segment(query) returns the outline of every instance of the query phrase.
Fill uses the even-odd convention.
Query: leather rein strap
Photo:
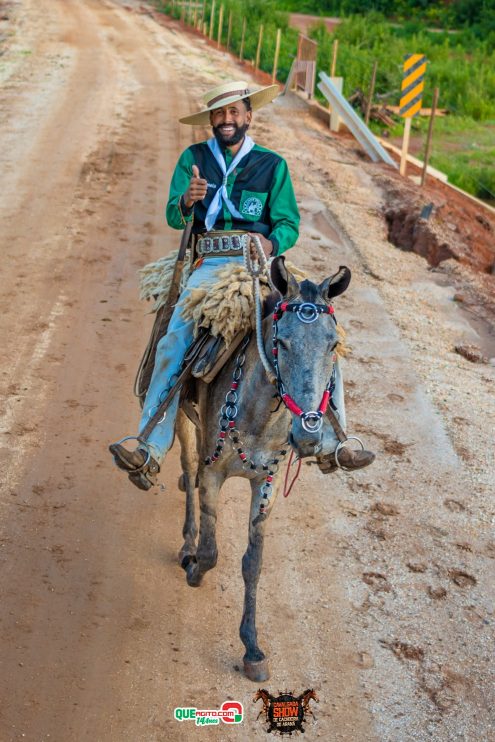
[[[329,404],[325,413],[329,420],[334,430],[337,437],[341,443],[347,441],[347,437],[335,413]]]
[[[180,283],[184,265],[186,252],[190,239],[192,224],[192,220],[187,223],[182,235],[178,255],[172,276],[167,302],[158,309],[151,336],[138,368],[134,384],[134,393],[139,399],[142,408],[149,386],[154,366],[157,345],[160,339],[166,334],[171,317],[180,292]]]
[[[163,310],[163,314],[160,320],[159,327],[157,332],[158,340],[166,334],[170,321],[172,315],[180,293],[180,285],[181,277],[184,265],[186,252],[190,239],[193,221],[188,221],[182,235],[178,255],[174,269],[166,305]],[[188,374],[194,360],[193,358],[181,373],[176,383],[170,391],[165,400],[161,403],[156,412],[150,419],[143,430],[140,434],[139,438],[145,440],[162,417],[172,400],[178,385],[184,381]],[[156,352],[157,341],[151,351],[151,347],[147,355],[146,361],[153,369]],[[153,356],[153,365],[151,365],[151,353]]]
[[[182,235],[180,246],[171,282],[166,306],[167,306],[161,325],[164,335],[168,327],[169,323],[180,293],[180,282],[183,269],[186,251],[190,240],[193,220],[187,222]]]

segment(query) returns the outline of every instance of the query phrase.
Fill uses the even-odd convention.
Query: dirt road
[[[0,299],[3,360],[1,367],[1,611],[0,740],[134,742],[201,739],[265,739],[267,734],[251,698],[256,687],[243,677],[238,627],[242,608],[240,561],[247,540],[247,486],[233,479],[225,489],[219,517],[219,563],[198,591],[188,587],[178,564],[184,501],[176,486],[179,471],[177,449],[168,457],[161,490],[141,494],[114,469],[106,450],[108,442],[133,431],[139,414],[130,387],[151,324],[137,300],[136,269],[176,246],[177,236],[164,225],[163,208],[171,174],[180,150],[205,133],[178,126],[178,116],[195,110],[202,90],[222,79],[244,76],[234,61],[171,25],[160,25],[137,4],[103,0],[20,0],[6,4],[10,37],[0,62],[0,91],[2,290]],[[320,699],[304,737],[350,741],[461,740],[495,739],[492,654],[494,613],[492,504],[488,499],[493,480],[489,415],[493,413],[493,366],[473,365],[451,352],[454,339],[476,340],[476,333],[452,299],[453,289],[418,256],[399,252],[386,241],[378,167],[363,163],[351,145],[340,144],[310,118],[299,100],[285,99],[255,115],[254,138],[286,156],[293,174],[303,219],[302,239],[291,257],[320,280],[345,262],[354,272],[351,289],[336,305],[354,351],[346,366],[349,426],[379,453],[376,465],[360,473],[325,477],[308,466],[290,499],[278,502],[269,525],[259,603],[259,632],[271,664],[270,692],[315,688]],[[240,727],[203,730],[173,719],[175,706],[218,707],[228,698],[243,702],[246,716]]]

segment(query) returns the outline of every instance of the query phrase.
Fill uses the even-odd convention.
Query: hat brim
[[[279,94],[279,85],[271,85],[252,92],[247,95],[239,95],[226,99],[221,105],[213,106],[196,113],[179,119],[180,123],[191,125],[208,125],[210,122],[210,112],[219,108],[237,102],[246,98],[250,99],[252,110],[256,110],[273,101]]]

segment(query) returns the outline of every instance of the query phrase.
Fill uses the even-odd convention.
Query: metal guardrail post
[[[398,167],[394,161],[380,144],[366,125],[360,118],[349,103],[333,84],[330,78],[324,72],[320,72],[320,81],[318,87],[332,107],[332,110],[335,110],[356,139],[361,145],[369,156],[374,162],[382,161],[396,168]]]

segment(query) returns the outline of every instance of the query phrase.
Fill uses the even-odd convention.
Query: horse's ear
[[[351,270],[345,266],[340,266],[338,271],[332,276],[324,280],[319,287],[320,294],[324,297],[330,299],[345,292],[349,285],[351,278]]]
[[[299,294],[299,285],[297,281],[285,265],[285,258],[282,256],[277,256],[271,261],[270,270],[272,284],[280,293],[283,297],[296,296]]]

